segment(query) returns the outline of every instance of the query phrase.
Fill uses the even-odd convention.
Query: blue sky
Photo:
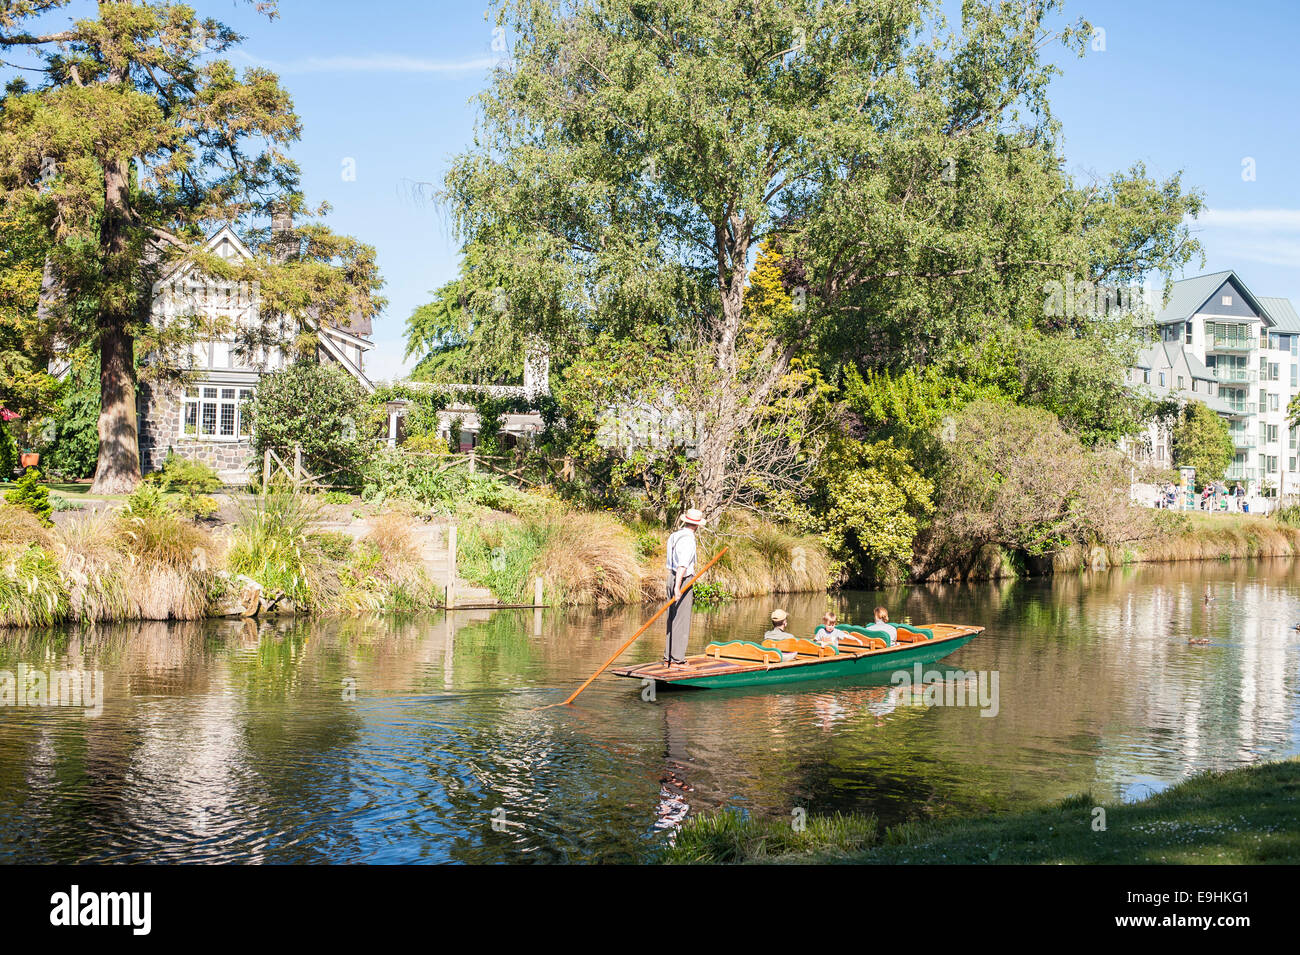
[[[1067,163],[1077,175],[1103,175],[1142,160],[1154,176],[1184,170],[1185,183],[1203,190],[1210,212],[1193,226],[1206,247],[1205,270],[1235,268],[1256,294],[1289,296],[1300,303],[1300,131],[1297,127],[1299,7],[1285,0],[1258,0],[1247,5],[1184,0],[1080,0],[1067,3],[1066,16],[1083,16],[1105,33],[1085,58],[1059,57],[1064,73],[1053,85],[1053,106],[1064,126]],[[442,210],[412,198],[411,183],[439,183],[450,159],[472,141],[475,114],[470,100],[485,83],[494,54],[492,27],[482,1],[406,0],[281,0],[281,16],[271,23],[226,0],[192,0],[200,12],[224,18],[248,37],[234,58],[278,70],[304,122],[304,136],[293,152],[303,170],[308,199],[332,204],[331,226],[375,245],[387,284],[388,312],[375,325],[376,348],[367,362],[373,377],[386,380],[402,372],[402,329],[408,313],[456,272],[457,248]],[[355,162],[355,180],[344,179],[346,160]],[[1253,160],[1253,179],[1243,177],[1244,161]]]

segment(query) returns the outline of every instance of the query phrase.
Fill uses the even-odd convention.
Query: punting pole
[[[677,599],[676,594],[665,603],[637,630],[635,634],[614,652],[574,693],[561,703],[546,705],[541,709],[572,704],[575,699],[656,621]],[[728,548],[724,546],[709,562],[686,583],[682,590],[687,590],[727,552]]]

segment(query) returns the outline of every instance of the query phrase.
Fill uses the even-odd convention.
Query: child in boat
[[[823,616],[822,627],[813,638],[818,644],[838,647],[838,642],[848,634],[837,629],[837,615],[831,611],[827,611]]]
[[[874,621],[863,629],[884,633],[887,643],[892,644],[896,642],[897,630],[889,621],[888,612],[884,606],[877,606],[874,611]]]

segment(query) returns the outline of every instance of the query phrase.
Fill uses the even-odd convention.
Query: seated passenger
[[[773,628],[765,633],[763,639],[779,640],[791,636],[787,631],[788,614],[782,609],[777,608],[772,612],[771,617]]]
[[[772,612],[771,617],[773,628],[764,634],[763,640],[780,640],[792,636],[787,630],[788,614],[782,609],[778,608]],[[788,651],[782,651],[782,660],[789,661],[797,658],[797,653]]]
[[[837,629],[837,616],[833,611],[828,611],[824,614],[822,622],[823,626],[816,634],[814,639],[818,644],[831,646],[837,648],[841,639],[847,636],[845,632]]]
[[[874,611],[874,621],[863,629],[870,631],[880,632],[886,635],[886,642],[892,644],[896,642],[897,630],[889,621],[888,612],[883,606],[877,606]]]

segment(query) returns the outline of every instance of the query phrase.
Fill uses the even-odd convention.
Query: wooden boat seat
[[[886,649],[889,644],[883,635],[869,631],[862,627],[851,625],[839,625],[839,629],[847,635],[840,640],[840,646],[864,647],[870,649]],[[820,625],[815,633],[821,633],[825,628]]]
[[[808,639],[791,636],[779,639],[764,639],[762,646],[777,649],[784,652],[794,652],[801,655],[817,657],[818,658],[835,655],[839,652],[832,646],[822,645]]]
[[[897,640],[900,643],[916,643],[934,639],[934,632],[924,628],[914,627],[904,624],[896,624]]]
[[[840,639],[839,643],[841,647],[854,647],[868,649],[886,649],[888,645],[887,641],[880,637],[851,634],[851,633]]]
[[[710,643],[705,649],[705,655],[720,659],[724,658],[729,659],[748,660],[763,663],[779,663],[782,659],[781,652],[773,648],[767,647],[748,641],[731,641],[724,643]]]

